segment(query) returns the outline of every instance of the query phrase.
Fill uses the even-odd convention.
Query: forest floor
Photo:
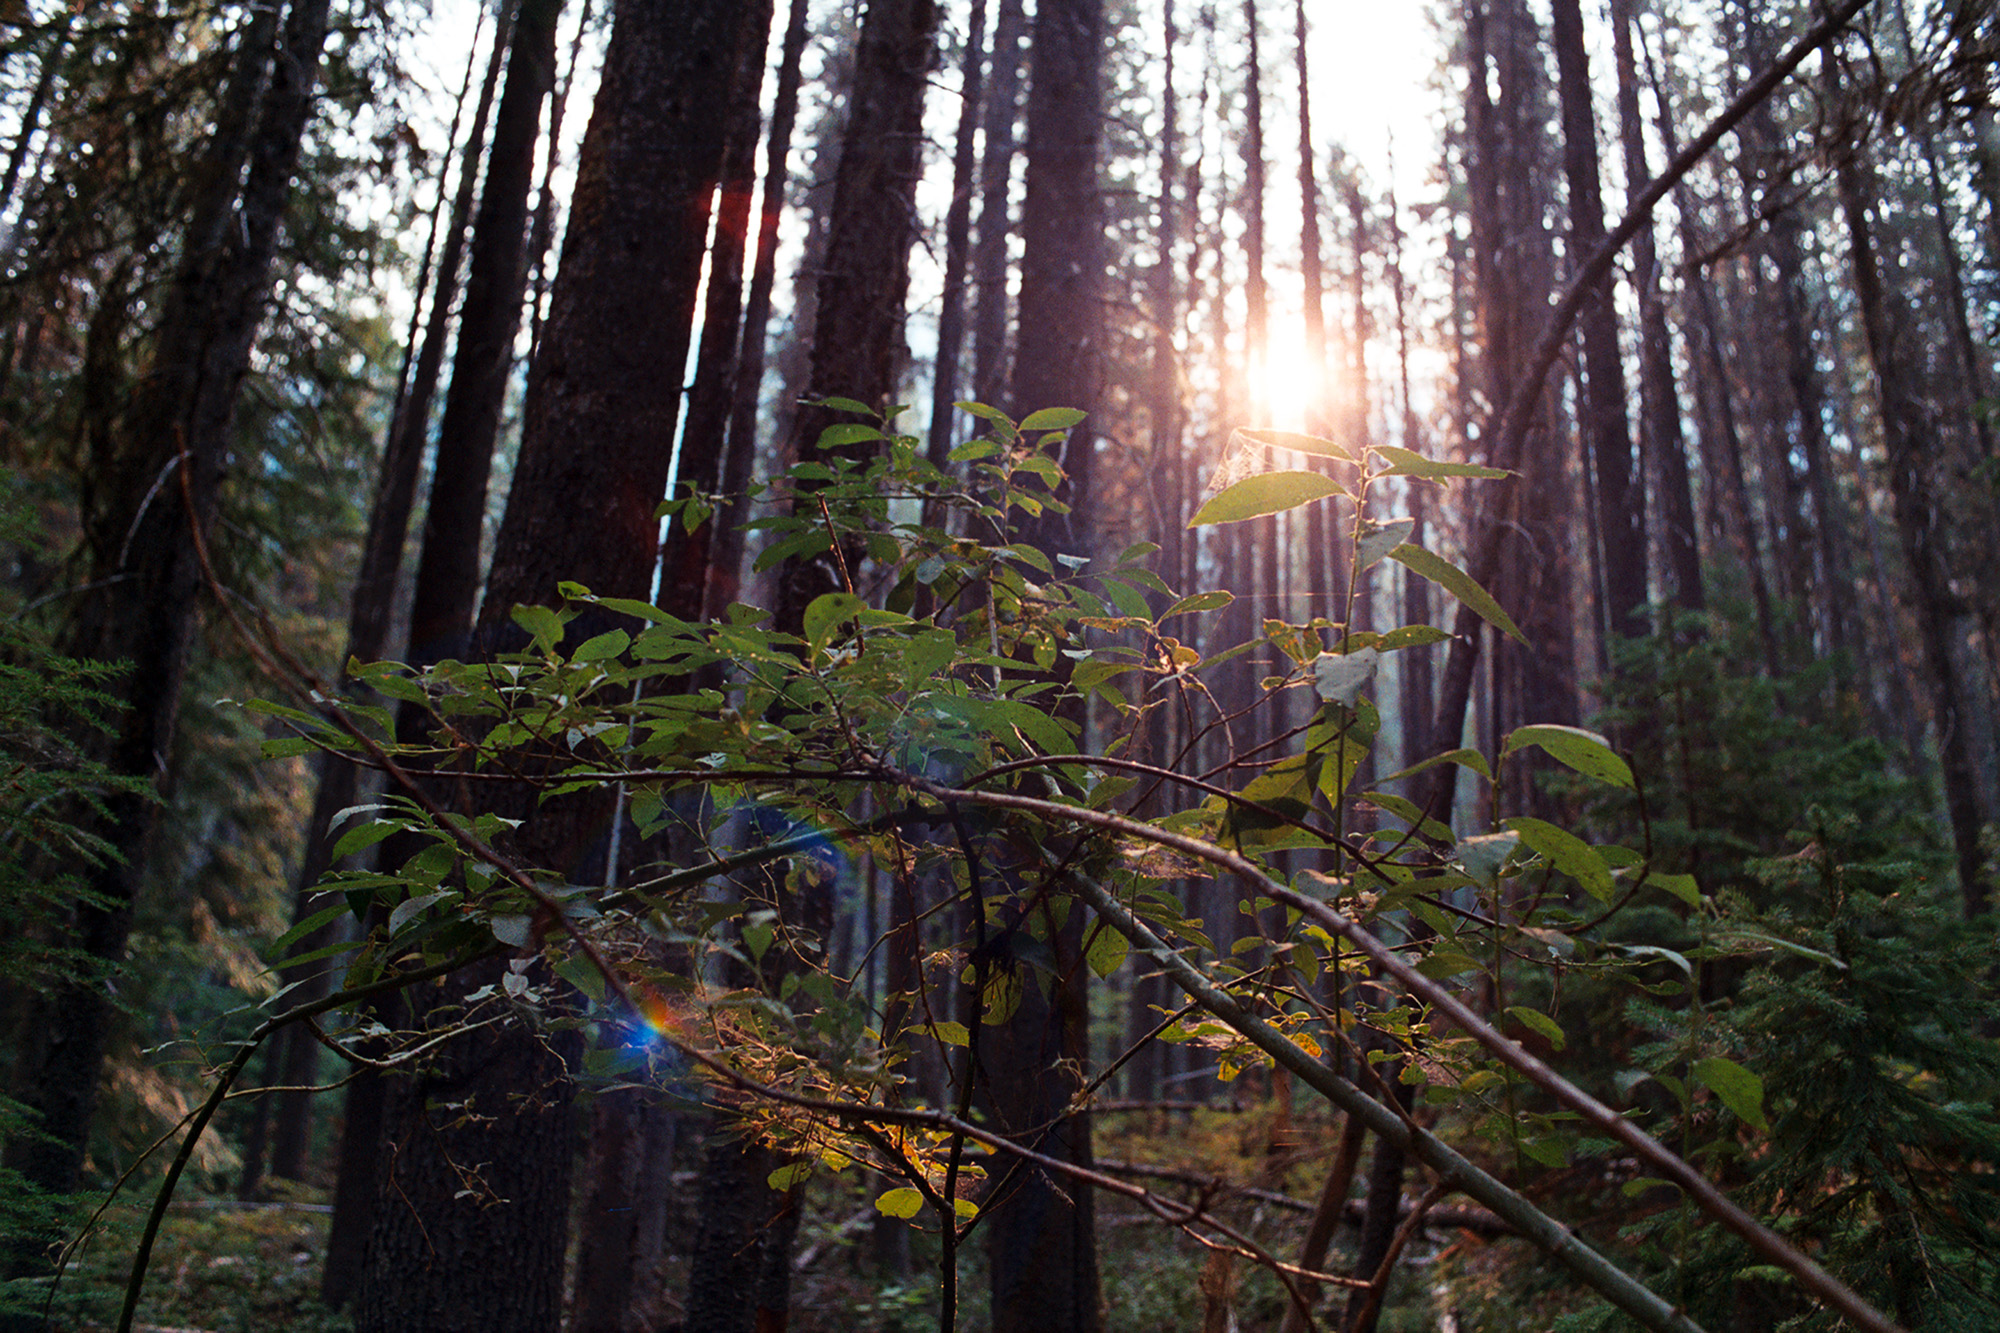
[[[135,1324],[138,1333],[337,1333],[351,1327],[347,1318],[331,1315],[315,1300],[331,1208],[304,1190],[301,1198],[248,1205],[225,1199],[190,1198],[171,1207],[157,1240]],[[101,1230],[74,1260],[58,1289],[55,1327],[66,1333],[103,1333],[113,1328],[150,1197],[107,1211]]]
[[[171,1207],[155,1248],[137,1320],[138,1333],[347,1333],[349,1318],[326,1311],[316,1297],[331,1210],[324,1191],[301,1187],[281,1200],[246,1205],[227,1198],[187,1197]],[[1208,1196],[1219,1215],[1281,1257],[1295,1260],[1308,1216],[1299,1202],[1317,1196],[1333,1128],[1322,1113],[1280,1118],[1267,1100],[1256,1107],[1100,1116],[1095,1155],[1106,1168],[1182,1201]],[[800,1235],[792,1323],[795,1333],[911,1333],[936,1327],[936,1244],[931,1236],[913,1233],[905,1275],[886,1274],[876,1267],[871,1184],[853,1173],[817,1178]],[[1098,1201],[1099,1263],[1108,1333],[1203,1327],[1211,1298],[1228,1302],[1242,1327],[1275,1327],[1282,1315],[1283,1292],[1268,1273],[1240,1260],[1228,1262],[1127,1199],[1106,1195]],[[74,1260],[59,1289],[54,1327],[64,1333],[106,1333],[114,1326],[149,1195],[108,1210],[95,1237]],[[1440,1327],[1433,1304],[1439,1236],[1413,1246],[1384,1311],[1382,1333]],[[975,1238],[961,1253],[959,1333],[979,1333],[986,1321],[983,1249]],[[1202,1180],[1255,1181],[1260,1196],[1216,1195]],[[670,1259],[664,1274],[671,1288],[685,1280],[685,1265]],[[692,1169],[677,1172],[677,1185],[692,1186]],[[1149,1178],[1147,1165],[1156,1163],[1170,1178]]]

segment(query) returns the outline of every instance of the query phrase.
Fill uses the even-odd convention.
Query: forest
[[[2000,4],[1974,0],[576,0],[13,0],[0,20],[0,1329],[561,1333],[1692,1330],[2000,1329],[2000,982],[1992,967],[2000,832]]]

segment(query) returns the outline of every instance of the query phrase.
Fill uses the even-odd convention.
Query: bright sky
[[[1322,164],[1335,143],[1363,168],[1374,193],[1389,182],[1392,151],[1396,189],[1405,212],[1428,196],[1437,158],[1437,94],[1431,85],[1439,60],[1427,0],[1308,0],[1314,131]],[[1292,0],[1260,0],[1269,162],[1268,212],[1272,250],[1274,347],[1298,350],[1298,339],[1284,334],[1298,323],[1296,143],[1295,81],[1292,73],[1294,17]],[[451,97],[462,77],[479,0],[439,0],[416,62],[434,89],[437,124],[417,127],[427,142],[440,149]],[[958,68],[937,71],[928,117],[939,160],[919,207],[940,220],[949,194],[949,149],[956,122]],[[1178,0],[1182,33],[1177,79],[1187,125],[1205,57],[1191,0]],[[932,334],[924,311],[938,288],[942,255],[919,249],[914,257],[913,294],[918,313],[909,332],[921,356]],[[589,115],[595,71],[587,54],[583,79],[571,98],[564,127],[565,153],[572,156]],[[1158,0],[1141,0],[1139,27],[1117,35],[1133,56],[1138,42],[1159,40]],[[1240,40],[1241,4],[1221,3],[1222,40],[1232,46]],[[568,0],[560,43],[565,68],[580,3]],[[823,31],[845,0],[814,0],[816,30]],[[946,22],[961,35],[966,25],[966,0],[947,0]],[[787,3],[777,3],[770,55],[775,61]],[[1299,383],[1299,368],[1274,366],[1272,378],[1282,385]],[[1223,83],[1241,84],[1241,65],[1218,71]],[[803,231],[803,220],[793,216],[785,229],[794,246]],[[806,147],[795,141],[792,161],[797,171]],[[781,256],[781,274],[789,278],[794,262]],[[1225,47],[1221,60],[1237,54]]]

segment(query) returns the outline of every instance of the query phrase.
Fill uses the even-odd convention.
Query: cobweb
[[[1293,450],[1281,449],[1255,440],[1239,429],[1232,432],[1221,458],[1206,485],[1206,493],[1217,493],[1250,477],[1284,469],[1297,456]]]

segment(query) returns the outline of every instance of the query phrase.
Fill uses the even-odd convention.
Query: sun
[[[1327,378],[1324,365],[1313,361],[1302,338],[1278,336],[1273,338],[1264,356],[1264,365],[1256,372],[1259,383],[1263,419],[1256,425],[1299,432],[1312,431],[1315,422],[1324,420]]]

